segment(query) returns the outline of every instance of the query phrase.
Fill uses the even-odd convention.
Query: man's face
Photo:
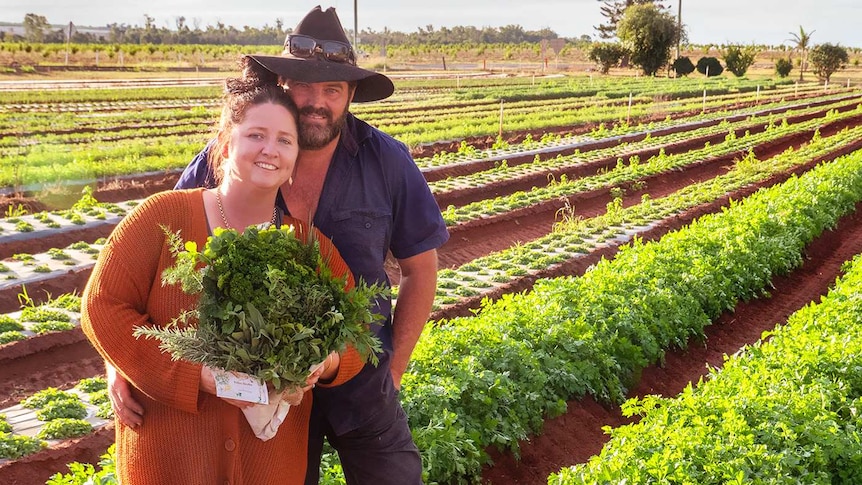
[[[319,149],[324,147],[339,135],[344,124],[353,92],[347,82],[328,82],[308,83],[289,80],[285,83],[289,93],[299,109],[299,143],[300,149]]]

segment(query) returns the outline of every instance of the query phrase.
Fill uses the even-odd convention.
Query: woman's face
[[[232,128],[227,149],[227,155],[224,166],[225,178],[235,182],[251,183],[258,188],[277,188],[286,182],[292,175],[299,148],[296,121],[291,113],[280,104],[264,103],[248,108],[243,121]]]

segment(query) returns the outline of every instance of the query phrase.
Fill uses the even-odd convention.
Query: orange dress
[[[94,346],[132,385],[133,397],[145,407],[144,424],[135,430],[116,421],[116,468],[119,481],[125,485],[136,484],[303,484],[307,459],[308,424],[313,393],[306,393],[300,405],[292,407],[275,436],[266,442],[255,437],[241,410],[210,394],[199,391],[201,365],[173,359],[158,348],[159,340],[133,337],[133,329],[138,326],[165,326],[182,311],[193,308],[198,298],[184,293],[178,285],[162,286],[161,273],[174,262],[161,225],[204,248],[208,234],[208,226],[202,197],[203,189],[163,192],[150,197],[126,216],[114,230],[100,254],[83,296],[81,327]],[[328,386],[336,386],[350,379],[361,370],[363,363],[355,350],[350,349],[343,354],[337,376]],[[354,284],[348,268],[328,238],[317,232],[323,254],[332,254],[331,264],[334,275],[348,275],[349,283]],[[308,233],[308,227],[298,220],[286,217],[284,223],[296,225],[300,236]]]

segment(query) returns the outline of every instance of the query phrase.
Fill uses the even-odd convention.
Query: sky
[[[599,0],[437,0],[430,1],[362,0],[330,0],[327,4],[317,0],[294,0],[277,2],[257,0],[145,0],[0,0],[0,22],[20,23],[28,12],[45,16],[49,23],[58,25],[103,26],[113,23],[143,26],[145,14],[154,18],[156,26],[175,28],[177,17],[184,16],[187,25],[205,27],[219,22],[236,27],[274,25],[279,17],[285,26],[292,27],[314,6],[335,7],[344,27],[351,30],[358,23],[359,30],[415,32],[430,25],[435,28],[459,26],[496,27],[518,24],[528,31],[549,28],[564,37],[596,36],[595,26],[603,22],[599,9],[602,4]],[[847,47],[862,47],[862,30],[858,27],[862,14],[862,0],[665,0],[675,17],[682,1],[682,20],[692,44],[747,44],[792,45],[791,32],[798,33],[800,26],[811,35],[812,45],[829,42]]]

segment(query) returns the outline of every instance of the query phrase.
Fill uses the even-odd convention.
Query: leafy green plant
[[[115,444],[111,444],[106,453],[100,457],[99,466],[98,470],[92,464],[75,462],[68,464],[70,472],[66,474],[58,473],[53,475],[46,483],[46,485],[113,485],[117,484],[115,463]]]
[[[81,297],[74,293],[66,293],[55,299],[50,300],[45,304],[47,305],[64,309],[75,312],[80,312],[81,304]]]
[[[6,209],[4,216],[7,220],[12,219],[26,215],[28,212],[26,208],[21,204],[10,204]]]
[[[62,418],[68,418],[81,419],[87,417],[87,409],[83,402],[79,400],[63,400],[53,401],[48,403],[40,409],[37,410],[35,414],[38,419],[44,421],[50,421]]]
[[[35,393],[21,402],[22,407],[34,409],[38,409],[43,407],[49,403],[59,401],[76,401],[80,399],[76,394],[58,389],[53,387],[49,387]]]
[[[8,422],[7,418],[5,414],[0,414],[0,433],[8,433],[12,432],[12,427]]]
[[[109,400],[105,402],[101,402],[97,405],[98,409],[95,416],[105,419],[113,419],[114,415],[112,406]]]
[[[13,459],[17,459],[34,453],[40,450],[46,446],[45,442],[39,439],[20,435],[4,433],[0,433],[0,458]]]
[[[31,223],[21,220],[23,221],[18,221],[15,225],[15,229],[19,232],[32,232],[36,229],[34,227]]]
[[[67,253],[61,249],[57,248],[50,248],[47,252],[51,259],[58,260],[67,260],[72,257]]]
[[[110,404],[110,400],[109,393],[108,389],[102,389],[91,392],[88,394],[89,402],[94,405],[99,406],[106,403]]]
[[[36,436],[42,439],[65,439],[82,436],[91,433],[93,429],[92,425],[88,422],[82,419],[68,418],[57,418],[45,423]]]
[[[19,331],[24,330],[23,325],[16,319],[8,315],[0,315],[0,333],[11,331]]]
[[[60,310],[56,310],[39,306],[28,306],[23,308],[20,317],[21,321],[38,322],[56,321],[67,322],[71,321],[71,318],[69,314]]]
[[[353,346],[365,358],[376,364],[381,345],[368,326],[382,318],[371,311],[374,300],[385,292],[382,285],[368,285],[360,279],[352,289],[345,291],[347,279],[333,275],[326,255],[321,254],[320,244],[313,236],[303,243],[292,226],[259,228],[251,226],[241,234],[234,230],[216,229],[201,252],[193,242],[183,243],[178,233],[166,232],[176,263],[162,274],[164,284],[180,284],[184,292],[201,295],[197,308],[179,317],[168,328],[138,327],[134,336],[160,339],[160,348],[174,357],[231,371],[244,372],[271,383],[278,390],[302,385],[307,377],[309,367],[321,361],[331,352],[344,350],[347,345]],[[199,325],[180,328],[192,315]]]
[[[16,341],[24,340],[28,337],[20,331],[12,330],[10,331],[0,332],[0,344],[4,344]]]
[[[75,387],[77,389],[83,392],[87,393],[91,393],[102,390],[107,389],[107,381],[102,377],[93,377],[89,378],[81,379]]]
[[[72,330],[77,326],[69,321],[51,320],[34,323],[30,328],[34,333],[39,334]]]

